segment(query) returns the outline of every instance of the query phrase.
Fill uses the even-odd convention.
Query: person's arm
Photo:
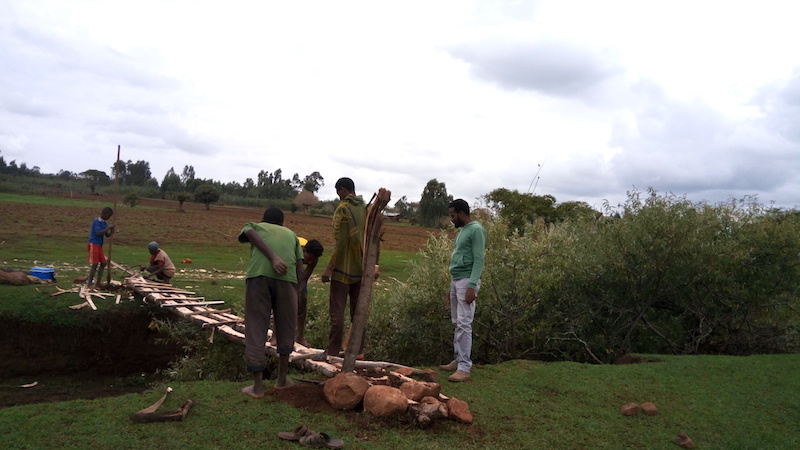
[[[253,228],[247,228],[243,233],[247,242],[249,242],[265,255],[271,262],[274,270],[280,275],[284,275],[287,273],[288,267],[280,257],[272,251],[272,250],[258,233]]]
[[[468,288],[466,292],[465,299],[466,303],[472,303],[476,297],[475,289],[477,288],[477,284],[481,277],[485,262],[484,261],[485,246],[486,240],[486,235],[484,229],[478,229],[471,237],[472,246],[471,246],[473,261],[471,273]]]
[[[303,263],[302,259],[298,259],[296,263],[296,267],[295,268],[298,281],[298,289],[301,284],[305,284],[305,282],[300,280],[303,280],[304,270]]]
[[[114,225],[110,225],[104,229],[96,231],[95,234],[100,237],[104,236],[109,237],[113,234],[115,227]]]
[[[312,274],[318,262],[318,257],[313,257],[307,264],[303,270],[301,276],[297,279],[299,280],[298,285],[301,290],[305,289]]]
[[[309,279],[315,268],[318,263],[319,258],[317,257],[313,257],[308,263],[304,269],[302,276],[302,279],[306,281]]]
[[[165,266],[163,265],[155,264],[151,264],[151,265],[147,267],[153,267],[153,271],[147,270],[151,272],[149,274],[143,277],[143,278],[148,279],[161,273],[165,270]]]

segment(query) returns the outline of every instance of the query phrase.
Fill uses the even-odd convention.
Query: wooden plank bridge
[[[180,318],[210,331],[210,342],[217,335],[237,344],[244,346],[245,331],[244,318],[231,313],[231,309],[218,309],[214,306],[225,305],[223,300],[209,300],[195,292],[159,282],[146,279],[139,274],[130,271],[112,261],[114,267],[125,272],[128,276],[122,285],[141,297],[144,302],[166,308]],[[343,358],[330,356],[327,361],[314,361],[310,357],[324,350],[305,346],[296,342],[289,361],[296,367],[320,373],[331,378],[342,371]],[[116,293],[106,293],[99,291],[90,291],[84,286],[71,291],[58,290],[51,295],[57,295],[68,292],[78,292],[85,302],[71,307],[75,309],[86,306],[97,309],[94,300],[107,297],[116,297],[116,304],[120,302],[121,295]],[[418,374],[419,370],[392,363],[376,361],[356,361],[356,368],[381,368],[389,370],[406,369]],[[277,349],[267,339],[265,354],[277,357]],[[268,338],[273,331],[269,329]]]

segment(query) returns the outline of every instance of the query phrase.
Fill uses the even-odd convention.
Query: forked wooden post
[[[391,192],[381,187],[378,192],[376,200],[368,209],[364,237],[364,248],[362,282],[359,294],[359,300],[351,326],[350,337],[347,344],[342,368],[342,372],[352,372],[355,368],[356,359],[361,343],[363,332],[366,326],[374,278],[375,268],[378,263],[379,258],[381,231],[384,218],[382,212],[391,199]]]
[[[116,223],[116,216],[118,213],[117,206],[119,175],[120,165],[119,167],[120,157],[121,145],[118,146],[117,158],[115,168],[114,200],[113,208],[115,217],[112,223]],[[111,264],[112,248],[112,242],[109,236],[108,247],[108,257],[109,263],[107,269],[107,284],[111,285],[110,284],[112,279],[112,268],[113,264]],[[98,283],[103,280],[99,280]]]

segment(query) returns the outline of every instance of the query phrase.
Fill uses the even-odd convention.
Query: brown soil
[[[114,242],[124,245],[141,245],[157,236],[160,244],[166,246],[176,243],[193,243],[202,242],[222,245],[234,243],[243,225],[248,222],[261,220],[263,210],[211,204],[211,210],[206,210],[204,205],[195,203],[184,203],[183,211],[178,211],[178,202],[153,199],[141,199],[136,207],[118,206],[112,219],[119,231]],[[12,240],[33,235],[52,236],[54,228],[62,236],[82,236],[87,234],[93,218],[98,216],[102,206],[113,206],[113,198],[85,195],[83,199],[97,200],[99,207],[45,206],[26,203],[0,203],[0,240]],[[434,230],[415,226],[407,226],[385,221],[382,250],[416,251],[423,247]],[[286,212],[285,225],[298,235],[310,239],[318,239],[326,248],[333,244],[331,217]]]

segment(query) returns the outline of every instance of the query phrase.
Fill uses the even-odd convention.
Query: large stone
[[[640,409],[638,405],[635,403],[627,403],[620,408],[620,412],[622,415],[629,416],[633,416],[638,414]]]
[[[0,269],[0,284],[23,285],[27,285],[32,283],[28,275],[23,272],[19,271],[7,272]]]
[[[419,401],[424,397],[438,397],[442,387],[437,383],[412,381],[404,382],[400,387],[400,389],[407,398],[414,401]]]
[[[471,424],[473,421],[473,417],[466,402],[457,399],[454,397],[449,399],[447,403],[448,411],[448,417],[453,420],[463,423],[467,424]]]
[[[430,382],[434,382],[434,383],[438,382],[439,372],[432,369],[426,369],[421,371],[418,375],[419,381]]]
[[[433,397],[423,397],[419,403],[409,407],[413,413],[414,419],[420,428],[427,428],[433,425],[434,421],[439,419],[448,417],[448,410],[446,405]]]
[[[643,413],[650,416],[655,415],[658,413],[658,409],[653,403],[649,402],[646,402],[639,405]]]
[[[338,374],[334,377],[326,381],[323,388],[323,392],[327,400],[334,408],[344,410],[351,410],[358,406],[363,400],[365,394],[370,386],[366,380],[352,372],[345,372]]]
[[[695,447],[695,446],[692,439],[685,433],[681,432],[676,439],[676,444],[683,448],[690,449],[696,448]]]
[[[422,405],[422,409],[426,411],[431,411],[435,409],[438,412],[429,414],[434,418],[444,418],[448,417],[448,408],[446,404],[433,397],[425,397],[420,400],[420,405]]]
[[[404,376],[409,377],[414,373],[414,369],[406,367],[402,367],[395,370],[395,372],[399,374]]]
[[[398,389],[390,386],[378,385],[369,388],[364,396],[364,410],[375,416],[382,417],[388,417],[405,412],[408,406],[408,401],[404,394]]]

